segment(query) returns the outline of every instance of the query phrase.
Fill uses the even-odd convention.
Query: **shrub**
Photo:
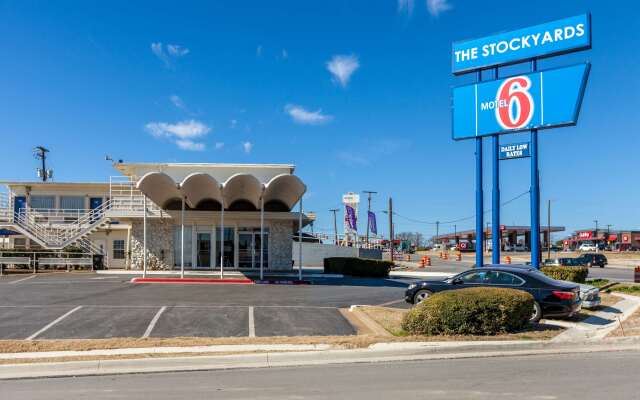
[[[555,266],[547,266],[539,268],[541,272],[550,277],[557,280],[567,281],[579,283],[584,283],[588,275],[589,271],[588,267],[585,266],[581,267]]]
[[[529,293],[513,289],[481,287],[483,288],[471,288],[447,291],[434,294],[412,309],[405,317],[402,323],[402,327],[406,332],[416,335],[492,335],[518,331],[526,327],[532,314],[534,299]]]
[[[392,262],[379,260],[358,258],[354,257],[332,257],[324,259],[324,273],[329,274],[341,274],[362,277],[387,277],[393,264]]]

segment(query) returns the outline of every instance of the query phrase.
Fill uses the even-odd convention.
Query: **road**
[[[155,400],[174,399],[321,399],[451,399],[455,400],[472,399],[575,399],[588,400],[605,398],[609,400],[623,399],[628,400],[639,399],[637,373],[640,362],[640,352],[603,352],[601,353],[540,356],[466,359],[371,364],[322,365],[306,367],[210,371],[71,378],[35,379],[0,382],[0,399],[128,399],[150,398]]]

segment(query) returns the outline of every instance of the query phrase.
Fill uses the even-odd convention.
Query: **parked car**
[[[592,309],[601,306],[601,300],[600,293],[599,289],[593,286],[585,284],[579,284],[580,288],[580,295],[582,302],[582,308]]]
[[[597,248],[595,244],[591,243],[582,243],[578,248],[579,251],[597,251]]]
[[[521,243],[518,244],[517,243],[514,249],[517,252],[524,252],[528,251],[528,249],[526,245]]]
[[[566,257],[561,257],[563,258],[547,259],[543,262],[543,266],[561,266],[576,267],[585,266],[584,260],[580,257],[576,258]]]
[[[523,265],[488,265],[481,268],[475,268],[441,281],[431,280],[417,282],[410,285],[405,293],[405,300],[412,304],[419,304],[433,294],[444,291],[475,287],[503,287],[526,291],[534,297],[535,301],[530,321],[536,322],[545,317],[571,317],[580,311],[581,307],[580,289],[577,284],[555,280],[543,274],[536,269]]]
[[[509,244],[504,244],[503,247],[503,251],[506,252],[513,252],[515,247]]]
[[[585,253],[580,256],[581,261],[583,265],[590,267],[594,266],[598,266],[603,269],[608,263],[607,257],[602,254],[590,253]]]

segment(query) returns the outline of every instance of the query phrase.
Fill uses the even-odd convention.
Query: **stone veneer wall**
[[[293,222],[289,221],[271,221],[269,224],[269,270],[292,270],[292,244]]]
[[[149,219],[147,222],[147,266],[148,270],[170,270],[174,264],[173,253],[173,232],[174,226],[172,222],[168,220]],[[142,220],[133,220],[131,230],[131,269],[143,270],[143,231],[144,229]]]

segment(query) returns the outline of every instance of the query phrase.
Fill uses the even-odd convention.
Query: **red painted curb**
[[[229,279],[211,278],[146,278],[136,277],[131,279],[131,283],[154,283],[173,284],[171,283],[180,284],[251,284],[255,283],[252,280],[248,279],[233,278]]]
[[[304,280],[256,280],[255,283],[258,284],[263,284],[282,285],[310,285],[312,281]]]

